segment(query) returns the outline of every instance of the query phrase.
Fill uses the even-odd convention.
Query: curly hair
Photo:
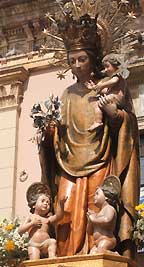
[[[44,195],[48,197],[50,201],[50,211],[51,209],[51,205],[52,203],[50,191],[47,185],[40,182],[36,182],[36,183],[31,184],[28,189],[26,193],[26,197],[27,199],[28,205],[30,208],[30,212],[33,213],[34,213],[34,206],[36,203],[39,197],[39,196]]]
[[[36,203],[38,199],[41,195],[43,195],[49,198],[50,202],[50,212],[51,210],[51,203],[52,203],[50,194],[42,193],[38,193],[34,195],[33,195],[31,199],[32,200],[28,202],[28,206],[30,207],[30,212],[33,213],[34,213],[35,209],[34,206]]]
[[[108,62],[113,66],[117,68],[121,65],[121,63],[118,55],[114,53],[112,53],[107,55],[103,58],[102,63],[104,64]]]

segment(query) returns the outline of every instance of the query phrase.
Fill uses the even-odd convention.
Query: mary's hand
[[[48,128],[47,128],[49,132],[50,135],[53,135],[55,133],[55,129],[57,125],[58,124],[54,121],[50,121],[49,125],[48,123]]]
[[[118,113],[117,106],[114,102],[113,104],[111,97],[108,95],[103,95],[105,96],[100,96],[99,99],[98,104],[101,110],[103,110],[109,117],[113,119],[114,118],[117,116],[117,111]]]
[[[45,128],[45,137],[47,141],[52,139],[50,138],[53,137],[55,133],[56,128],[58,125],[58,123],[54,121],[50,121]]]

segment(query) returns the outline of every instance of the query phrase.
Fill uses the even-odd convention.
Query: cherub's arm
[[[103,89],[108,87],[109,88],[113,87],[119,80],[119,77],[117,76],[115,76],[110,79],[105,81],[101,81],[95,86],[95,90],[97,90],[99,92]]]
[[[110,223],[115,219],[116,213],[113,207],[109,205],[107,205],[104,210],[103,213],[91,214],[89,217],[89,221],[90,219],[91,223],[99,225],[103,224],[101,225],[104,225]]]
[[[28,231],[33,227],[40,227],[42,224],[40,219],[35,219],[37,218],[32,219],[30,218],[32,217],[28,216],[22,225],[21,224],[18,230],[18,233],[21,235],[26,232]]]
[[[85,83],[85,86],[88,88],[86,89],[93,90],[97,91],[98,94],[102,89],[109,87],[108,88],[114,87],[113,86],[119,81],[119,77],[117,76],[115,76],[110,79],[105,81],[103,81],[103,80],[99,82],[96,84],[91,80],[90,81]]]
[[[87,224],[87,229],[86,230],[89,235],[92,235],[93,233],[93,225],[91,221],[89,220]]]
[[[48,223],[55,223],[62,219],[64,215],[64,203],[66,202],[67,198],[68,197],[65,197],[59,201],[57,207],[56,214],[52,216],[51,215],[48,219]]]
[[[90,215],[94,213],[94,211],[88,210],[87,215],[87,229],[86,230],[89,235],[92,235],[93,233],[93,224],[90,219],[90,217],[89,219]]]

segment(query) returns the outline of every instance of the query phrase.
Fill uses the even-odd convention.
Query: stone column
[[[25,33],[27,37],[28,49],[29,52],[33,50],[33,44],[34,38],[31,30],[28,24],[24,24],[26,25],[23,25],[23,28]]]
[[[14,216],[15,210],[15,192],[16,188],[17,166],[18,137],[19,123],[19,118],[21,109],[20,106],[23,99],[24,89],[24,83],[28,76],[28,72],[22,67],[18,68],[7,70],[2,70],[0,74],[0,160],[0,175],[1,179],[0,188],[0,204],[1,202],[0,211],[0,217],[7,217]]]
[[[3,56],[7,53],[8,45],[6,38],[2,30],[2,27],[0,27],[0,37],[1,41],[0,42],[0,46],[1,56]]]

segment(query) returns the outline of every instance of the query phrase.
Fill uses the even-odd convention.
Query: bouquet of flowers
[[[40,104],[35,104],[31,110],[31,111],[30,117],[32,117],[34,121],[34,127],[39,128],[41,129],[45,127],[45,125],[49,123],[50,121],[54,121],[56,122],[60,121],[61,117],[60,113],[61,109],[61,101],[60,101],[58,96],[56,97],[55,98],[53,94],[51,94],[48,99],[44,103]]]
[[[52,94],[50,94],[49,98],[44,102],[36,104],[34,104],[33,109],[32,107],[30,117],[33,118],[33,125],[36,129],[37,128],[36,138],[33,138],[33,141],[36,141],[38,145],[45,139],[44,130],[52,123],[53,125],[57,125],[60,122],[61,118],[61,109],[62,103],[57,95],[56,97]]]
[[[27,258],[28,237],[28,235],[27,234],[23,234],[21,237],[18,232],[18,228],[20,224],[18,218],[17,218],[13,220],[11,220],[5,219],[0,222],[0,266],[5,267],[10,266],[9,262],[12,260],[14,260],[15,264],[12,266],[17,266],[21,261]]]
[[[142,248],[144,245],[144,203],[142,203],[135,207],[136,212],[136,216],[133,229],[133,240],[135,240],[136,246],[137,244],[139,248]]]

